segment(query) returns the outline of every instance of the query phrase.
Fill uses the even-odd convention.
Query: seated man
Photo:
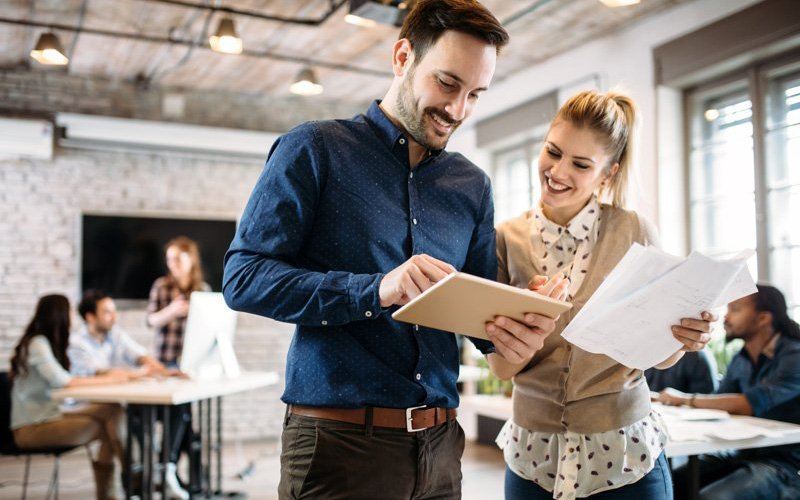
[[[745,343],[743,349],[734,357],[716,395],[685,394],[669,389],[661,392],[659,400],[666,404],[725,410],[731,414],[748,415],[800,424],[800,326],[788,316],[785,298],[779,290],[771,286],[759,285],[757,293],[730,303],[725,318],[726,339],[742,338]],[[720,453],[700,456],[700,498],[705,499],[759,499],[800,498],[800,444]],[[687,498],[686,490],[688,482],[687,467],[677,469],[675,476],[675,498]]]
[[[694,352],[688,352],[673,366],[663,370],[652,368],[645,371],[645,375],[650,391],[659,392],[669,387],[685,393],[701,393],[706,394],[715,392],[718,386],[717,371],[717,365],[712,354],[706,349]]]
[[[85,322],[85,328],[71,336],[68,352],[71,364],[70,371],[76,376],[90,376],[120,370],[130,372],[134,371],[141,375],[167,375],[172,374],[165,366],[148,354],[146,349],[131,338],[127,333],[116,327],[116,309],[113,299],[100,290],[86,290],[78,307],[79,313]]]
[[[90,289],[85,292],[78,306],[78,311],[85,322],[85,327],[70,337],[70,344],[68,354],[71,364],[70,370],[74,375],[83,376],[120,372],[125,372],[129,377],[144,376],[164,376],[181,375],[177,369],[168,369],[160,362],[148,354],[146,348],[135,341],[125,332],[116,326],[116,309],[113,299],[102,291]],[[189,498],[189,494],[182,487],[176,473],[176,467],[172,462],[167,471],[167,486],[173,498]],[[134,415],[131,432],[136,435],[141,431],[139,422]]]

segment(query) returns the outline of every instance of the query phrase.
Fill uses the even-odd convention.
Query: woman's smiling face
[[[553,123],[539,157],[539,174],[542,191],[541,199],[546,216],[558,224],[565,224],[584,207],[605,180],[614,174],[618,168],[618,163],[608,168],[610,159],[603,141],[596,133],[585,127],[578,127],[569,122],[559,119]]]

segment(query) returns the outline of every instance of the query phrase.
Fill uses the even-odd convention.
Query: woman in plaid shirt
[[[154,282],[150,292],[147,319],[148,326],[155,328],[157,357],[167,367],[177,367],[182,352],[184,331],[189,309],[189,297],[193,291],[210,291],[210,286],[204,282],[199,251],[197,243],[183,235],[171,240],[166,246],[166,262],[168,273]],[[167,484],[173,497],[184,499],[189,499],[189,494],[181,485],[177,477],[177,463],[181,450],[188,450],[191,442],[191,406],[187,404],[174,407],[170,415],[171,443],[167,444],[170,449],[170,454],[167,475]]]

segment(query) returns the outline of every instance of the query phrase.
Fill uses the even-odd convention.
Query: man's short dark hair
[[[88,313],[96,315],[97,311],[97,305],[101,300],[111,297],[100,289],[87,289],[84,293],[78,306],[78,311],[81,317],[85,320]]]
[[[467,34],[479,39],[495,47],[498,52],[509,42],[509,35],[494,15],[484,6],[475,0],[420,0],[409,13],[404,22],[399,35],[400,39],[408,39],[412,47],[415,57],[415,63],[420,62],[426,53],[446,31],[451,30]]]

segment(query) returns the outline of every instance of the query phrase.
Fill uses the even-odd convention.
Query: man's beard
[[[416,142],[427,149],[437,150],[444,149],[450,137],[460,123],[455,121],[444,112],[432,107],[420,110],[418,100],[413,93],[414,68],[412,67],[403,82],[396,100],[397,118],[414,140]],[[436,135],[437,142],[429,141],[424,121],[427,114],[435,114],[443,120],[452,125],[450,132],[447,136],[443,137]]]

